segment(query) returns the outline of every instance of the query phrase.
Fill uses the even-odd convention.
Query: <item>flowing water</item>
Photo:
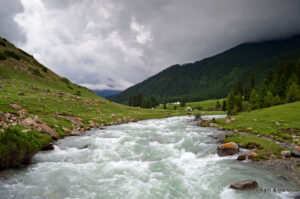
[[[210,136],[223,133],[213,128],[203,128],[196,125],[192,117],[175,117],[165,119],[149,120],[108,127],[103,130],[94,130],[87,132],[87,136],[75,137],[68,137],[58,141],[54,151],[41,152],[34,156],[32,164],[24,168],[5,171],[0,174],[0,199],[14,198],[19,199],[82,199],[115,198],[152,198],[156,199],[165,198],[227,198],[231,199],[238,198],[256,199],[263,198],[286,198],[286,193],[269,192],[268,188],[297,189],[297,185],[282,175],[289,177],[287,173],[280,173],[276,170],[272,170],[246,162],[240,162],[236,161],[237,156],[225,157],[218,157],[216,154],[217,142]],[[247,179],[252,179],[257,181],[260,186],[267,189],[267,191],[238,191],[229,189],[230,183]]]

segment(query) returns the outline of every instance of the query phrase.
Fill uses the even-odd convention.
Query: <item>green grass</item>
[[[234,122],[226,123],[226,119],[217,120],[218,127],[219,126],[229,130],[235,130],[252,133],[258,135],[266,136],[279,141],[284,142],[282,141],[292,142],[297,145],[300,144],[296,139],[292,140],[292,136],[300,136],[300,101],[297,102],[275,106],[269,108],[259,109],[254,111],[241,113],[233,117],[236,119]]]
[[[216,110],[215,109],[217,101],[219,101],[222,106],[223,99],[218,99],[220,100],[213,99],[215,100],[208,100],[196,102],[187,102],[184,107],[182,107],[179,105],[171,105],[173,104],[166,105],[166,110],[174,110],[174,106],[176,106],[176,110],[183,111],[188,107],[190,107],[193,109],[197,109],[197,111],[193,111],[193,114],[197,114],[198,113],[202,115],[215,115],[226,114],[225,112]],[[163,109],[164,106],[163,105],[155,107],[158,109]]]
[[[245,148],[250,148],[248,147],[254,144],[256,145],[255,153],[256,151],[257,155],[253,160],[268,160],[271,155],[276,155],[277,159],[281,157],[281,152],[285,149],[278,144],[277,144],[272,141],[254,136],[249,135],[245,135],[237,133],[233,134],[230,134],[226,136],[225,142],[235,142],[241,146]]]

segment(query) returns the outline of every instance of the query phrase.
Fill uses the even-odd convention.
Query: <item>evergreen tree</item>
[[[235,108],[233,108],[237,111],[235,112],[241,112],[243,109],[242,98],[241,94],[239,94],[235,96]]]
[[[133,98],[131,97],[129,97],[128,101],[128,105],[131,106],[133,106]]]
[[[268,90],[266,96],[264,98],[264,107],[269,107],[273,104],[273,100],[274,101],[272,92]]]
[[[277,105],[281,104],[281,100],[279,96],[280,95],[276,95],[273,100],[272,106],[273,105]]]
[[[233,112],[235,105],[235,97],[232,91],[231,91],[227,97],[226,102],[227,100],[227,106],[226,104],[228,115],[231,115]]]
[[[165,102],[163,108],[165,111],[167,107],[166,108],[166,104]]]
[[[175,104],[174,109],[175,110],[177,110],[177,106]]]
[[[258,101],[257,97],[258,99],[257,93],[255,89],[252,89],[250,96],[249,106],[250,110],[254,110],[258,108]]]
[[[215,106],[216,110],[220,110],[221,106],[220,102],[218,101],[220,100],[217,100],[216,104],[216,108]]]
[[[263,108],[266,107],[265,102],[265,98],[267,94],[267,90],[265,85],[263,85],[260,89],[260,91],[258,97],[258,104],[259,108]]]
[[[183,98],[180,102],[180,105],[181,107],[185,107],[185,100]]]
[[[288,102],[293,102],[299,100],[300,100],[300,91],[299,86],[295,83],[297,82],[293,82],[290,86],[287,93],[286,100]]]
[[[226,108],[226,100],[223,100],[222,111],[226,112],[224,111],[228,110]]]
[[[250,87],[251,93],[254,88],[255,90],[256,79],[255,78],[255,74],[252,72],[250,76]]]
[[[250,99],[250,94],[251,92],[250,85],[247,85],[244,89],[244,95],[245,101],[249,101]]]

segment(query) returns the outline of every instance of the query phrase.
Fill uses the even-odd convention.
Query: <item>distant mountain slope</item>
[[[126,104],[129,97],[134,95],[140,92],[146,98],[154,96],[161,100],[169,99],[184,98],[188,101],[193,101],[225,97],[234,82],[238,80],[244,82],[248,81],[250,71],[255,73],[258,84],[265,78],[269,69],[274,67],[279,62],[284,62],[300,58],[300,36],[296,36],[288,39],[253,43],[247,43],[239,45],[222,53],[216,55],[196,62],[182,65],[176,65],[172,66],[136,85],[127,89],[118,95],[109,97],[110,100],[117,102]]]
[[[112,90],[106,89],[104,90],[93,90],[93,92],[99,96],[103,97],[104,98],[108,97],[109,96],[113,96],[118,94],[122,92],[121,90]]]

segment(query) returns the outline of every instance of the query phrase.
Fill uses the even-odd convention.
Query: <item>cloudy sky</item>
[[[7,38],[19,47],[34,55],[38,60],[57,73],[68,78],[74,82],[93,89],[124,89],[149,77],[173,64],[191,62],[210,56],[244,42],[259,41],[277,38],[283,38],[300,33],[300,0],[294,0],[0,0],[0,36]]]

